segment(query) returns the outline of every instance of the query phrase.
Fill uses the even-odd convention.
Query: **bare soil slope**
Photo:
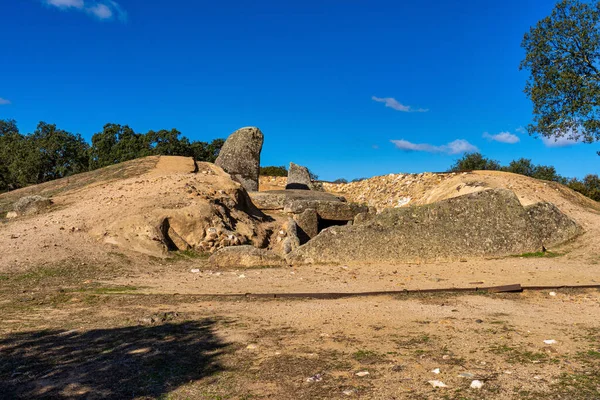
[[[513,175],[489,173],[380,177],[350,185],[327,186],[329,190],[376,207],[398,204],[400,197],[411,197],[409,204],[422,204],[489,187],[512,188],[524,204],[550,200],[588,231],[574,242],[554,250],[555,257],[511,257],[462,262],[330,267],[311,265],[295,268],[213,269],[203,257],[178,251],[171,259],[156,258],[104,243],[105,235],[93,236],[94,231],[105,227],[112,238],[111,223],[121,223],[144,209],[149,215],[159,209],[179,211],[207,196],[227,200],[231,181],[209,165],[199,164],[197,174],[188,159],[151,157],[0,196],[3,215],[15,200],[29,194],[51,195],[55,204],[47,213],[0,222],[0,397],[20,399],[45,398],[72,399],[107,398],[164,399],[515,399],[600,399],[600,292],[593,290],[528,291],[515,294],[406,294],[330,300],[238,297],[229,299],[205,295],[210,293],[337,292],[488,286],[510,283],[530,284],[596,284],[600,275],[600,216],[596,204],[560,186]],[[484,382],[481,390],[469,387],[474,379]],[[444,381],[445,388],[433,388],[429,381]],[[274,179],[270,188],[281,188]]]
[[[189,157],[149,157],[1,195],[0,202],[4,211],[8,211],[12,203],[22,196],[36,194],[51,196],[54,204],[49,210],[38,215],[20,217],[13,220],[2,219],[0,245],[3,250],[0,260],[0,271],[21,269],[29,266],[75,259],[88,259],[98,262],[111,252],[117,251],[126,253],[130,250],[155,256],[163,256],[166,244],[158,226],[166,220],[170,223],[169,231],[178,230],[178,239],[199,245],[209,227],[214,227],[216,237],[226,231],[223,221],[237,215],[239,220],[235,229],[247,238],[264,235],[260,226],[243,212],[233,208],[244,200],[240,186],[218,167],[209,163],[196,163]],[[238,233],[228,232],[234,236]]]

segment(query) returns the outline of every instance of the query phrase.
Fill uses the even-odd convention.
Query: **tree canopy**
[[[533,102],[533,121],[527,128],[529,133],[555,139],[564,137],[589,143],[600,140],[600,1],[587,3],[576,0],[561,0],[552,11],[551,15],[541,20],[524,35],[522,46],[527,54],[519,67],[531,72],[524,91]]]
[[[596,201],[600,201],[600,178],[595,174],[586,175],[582,181],[576,178],[569,179],[558,174],[553,166],[541,165],[534,164],[532,160],[523,158],[511,161],[507,166],[503,166],[497,161],[485,157],[480,153],[466,153],[451,166],[448,172],[459,172],[477,170],[495,170],[514,173],[527,176],[538,179],[558,182],[575,190]]]
[[[223,138],[209,142],[195,141],[191,142],[176,129],[153,131],[138,133],[128,126],[109,123],[104,126],[102,131],[92,135],[91,146],[78,134],[74,134],[58,128],[53,124],[40,122],[34,132],[26,135],[21,134],[14,120],[0,120],[0,192],[40,183],[134,159],[151,155],[176,155],[193,157],[198,161],[214,162],[224,142]]]

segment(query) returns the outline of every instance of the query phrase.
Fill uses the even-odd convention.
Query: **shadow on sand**
[[[214,335],[214,320],[205,319],[200,321],[170,323],[154,326],[132,326],[119,328],[82,331],[39,331],[16,333],[0,339],[0,399],[34,399],[45,398],[60,399],[99,398],[124,399],[138,397],[156,397],[169,392],[185,383],[215,374],[223,369],[217,359],[227,346]]]

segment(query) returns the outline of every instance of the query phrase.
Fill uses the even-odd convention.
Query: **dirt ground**
[[[531,254],[495,259],[402,265],[328,266],[212,270],[203,255],[183,251],[163,260],[100,243],[81,231],[71,231],[86,209],[71,206],[95,201],[119,203],[128,183],[166,185],[165,172],[183,179],[179,165],[163,164],[165,171],[156,171],[157,159],[129,165],[127,172],[115,170],[43,189],[52,192],[56,207],[51,212],[16,221],[0,221],[0,399],[60,398],[65,399],[123,398],[156,399],[588,399],[600,399],[600,290],[564,289],[499,294],[473,293],[404,294],[333,299],[259,299],[251,297],[220,297],[215,294],[307,292],[346,292],[486,286],[515,283],[526,285],[600,285],[600,215],[594,205],[563,189],[508,176],[455,175],[434,186],[420,198],[448,197],[458,186],[475,180],[493,186],[511,185],[523,202],[548,199],[584,226],[586,233],[576,240],[545,254]],[[12,200],[5,195],[0,196],[0,209]],[[471,388],[473,380],[483,384],[482,388]],[[435,380],[443,382],[445,387],[432,387]]]

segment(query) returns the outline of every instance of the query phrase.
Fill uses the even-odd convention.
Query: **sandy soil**
[[[158,158],[128,164],[127,173],[104,172],[43,187],[56,201],[49,213],[0,222],[0,398],[32,398],[291,399],[363,398],[368,399],[547,399],[600,399],[600,290],[527,291],[515,294],[422,294],[349,298],[335,300],[226,298],[210,297],[216,293],[337,292],[489,286],[514,283],[525,285],[576,285],[600,283],[600,216],[597,205],[562,187],[508,174],[480,173],[444,177],[424,176],[411,188],[394,189],[394,177],[375,177],[370,190],[365,186],[334,190],[349,197],[371,192],[374,206],[385,204],[384,196],[410,197],[414,205],[488,187],[510,187],[523,202],[551,201],[585,227],[586,233],[573,242],[552,250],[556,257],[516,257],[458,262],[367,266],[311,266],[296,268],[211,270],[206,259],[185,253],[169,259],[158,259],[110,246],[89,235],[90,224],[112,215],[127,215],[127,206],[153,193],[164,201],[177,201],[173,194],[190,179],[199,179],[185,160]],[[34,189],[0,196],[0,206]],[[440,380],[448,387],[432,388],[431,380]],[[474,379],[484,383],[481,389],[469,388]]]

